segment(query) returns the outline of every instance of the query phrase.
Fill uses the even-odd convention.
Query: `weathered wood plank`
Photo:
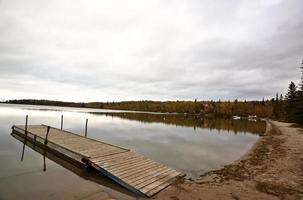
[[[138,183],[132,184],[134,187],[139,188],[140,188],[140,189],[149,185],[155,183],[155,182],[160,180],[171,175],[176,172],[175,170],[171,169],[169,169],[169,170],[156,176],[151,178],[149,177],[145,179],[145,180]],[[173,177],[175,177],[174,175]]]
[[[108,167],[103,167],[107,170],[112,171],[110,172],[115,172],[119,171],[120,172],[131,169],[135,168],[148,164],[152,163],[155,161],[139,158],[133,162],[126,163],[119,165],[112,166]]]
[[[134,156],[135,154],[129,151],[125,151],[125,152],[118,153],[114,153],[110,155],[95,157],[91,157],[91,159],[93,162],[97,162],[103,160],[101,161],[106,161],[122,158],[128,156]]]
[[[133,186],[137,184],[141,183],[149,179],[151,179],[155,177],[168,171],[173,170],[169,168],[165,168],[161,167],[163,168],[159,168],[155,170],[146,172],[141,176],[136,176],[135,178],[131,179],[122,179],[131,185],[133,185]]]
[[[153,189],[161,185],[164,187],[167,184],[165,183],[169,183],[171,180],[176,178],[180,173],[181,172],[175,172],[171,174],[160,179],[159,179],[151,184],[148,185],[138,189],[140,190],[140,191],[144,193],[150,192]]]
[[[179,176],[181,175],[177,173],[179,172],[177,172],[173,175],[176,176],[172,178],[167,180],[168,181],[161,183],[163,184],[156,185],[158,186],[152,187],[154,188],[148,191],[149,192],[144,192],[146,195],[150,197],[159,192],[163,189],[165,188],[174,182],[178,177]],[[143,190],[142,190],[140,191],[145,191]]]
[[[88,154],[91,155],[89,156],[93,158],[95,157],[99,157],[103,156],[110,155],[122,152],[124,152],[124,150],[118,149],[116,150],[102,151],[97,152]]]
[[[146,177],[147,176],[149,176],[151,174],[156,173],[165,169],[165,168],[162,167],[164,166],[154,166],[154,167],[147,170],[141,171],[133,175],[127,176],[120,176],[124,181],[129,182],[135,181]]]
[[[152,163],[146,163],[150,165],[148,165],[138,166],[138,167],[130,169],[126,171],[115,172],[115,174],[119,177],[123,175],[132,174],[137,173],[141,171],[147,170],[155,166],[159,166],[159,163],[154,162]]]
[[[119,176],[120,178],[124,180],[137,178],[138,177],[141,175],[146,173],[147,172],[151,172],[155,170],[162,169],[163,169],[163,166],[161,165],[155,165],[147,169],[138,171],[134,173],[124,174]]]
[[[119,162],[126,161],[129,159],[140,157],[141,156],[137,156],[134,154],[127,154],[126,152],[123,152],[119,154],[123,154],[126,156],[119,157],[115,157],[109,160],[110,159],[105,160],[103,159],[99,159],[95,162],[97,163],[99,162],[101,163],[114,164]],[[100,157],[103,158],[105,157]],[[115,153],[114,155],[116,155]]]
[[[89,140],[94,141],[107,145],[115,147],[121,149],[128,150],[130,150],[122,147],[120,147],[116,145],[111,144],[101,141],[96,140],[91,138],[80,135],[69,131],[63,130],[61,130],[57,128],[52,127],[52,129],[56,129],[56,130],[71,134],[75,135],[79,137],[84,138]],[[41,126],[46,126],[47,128],[47,125],[43,125]]]
[[[122,159],[122,158],[118,160],[114,160],[110,162],[103,162],[99,164],[100,167],[107,168],[107,169],[113,167],[118,166],[129,165],[130,163],[142,160],[142,157],[137,157],[133,156],[133,157],[126,158]]]
[[[96,144],[92,149],[88,148],[84,150],[80,150],[79,152],[84,152],[82,153],[93,155],[91,156],[98,155],[100,154],[100,151],[102,155],[102,152],[125,152],[125,150],[121,149],[113,148],[111,147],[107,148],[106,146],[102,145],[98,145]]]

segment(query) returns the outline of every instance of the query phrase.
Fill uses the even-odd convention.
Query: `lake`
[[[29,124],[45,124],[56,127],[60,127],[61,115],[64,115],[64,129],[84,135],[85,122],[88,118],[88,137],[103,141],[130,149],[136,152],[187,174],[187,178],[195,179],[201,175],[211,170],[218,169],[238,159],[247,152],[258,139],[260,133],[265,132],[265,121],[258,121],[206,118],[180,114],[166,114],[139,112],[95,109],[25,105],[0,104],[0,199],[19,199],[25,195],[33,199],[84,199],[101,191],[104,196],[108,195],[120,199],[133,199],[132,195],[112,183],[105,178],[90,177],[61,160],[49,156],[44,160],[42,155],[27,147],[25,149],[23,162],[20,161],[23,144],[10,135],[12,124],[25,124],[25,115],[29,115]],[[44,163],[47,167],[44,172]]]

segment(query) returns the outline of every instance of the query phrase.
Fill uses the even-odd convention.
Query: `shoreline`
[[[266,122],[266,128],[264,132],[264,133],[259,134],[259,137],[257,141],[252,145],[250,149],[248,149],[248,151],[239,158],[230,164],[227,165],[235,165],[242,161],[243,160],[245,160],[249,158],[249,157],[256,149],[262,142],[264,140],[262,140],[264,136],[268,134],[273,128],[273,127],[269,120],[264,121]],[[206,173],[200,176],[200,177],[208,174],[210,172],[206,172]],[[216,170],[211,170],[214,171],[218,171]],[[223,167],[221,169],[225,167],[223,165]],[[220,170],[219,168],[218,170]]]
[[[156,195],[153,199],[237,199],[303,199],[303,143],[303,129],[291,127],[292,124],[273,121],[267,121],[266,132],[262,134],[256,143],[242,156],[237,160],[230,164],[218,170],[213,170],[202,175],[196,180],[183,180],[167,188]]]

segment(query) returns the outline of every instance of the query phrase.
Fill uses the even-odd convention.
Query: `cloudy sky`
[[[149,99],[153,100],[200,99],[257,99],[274,96],[276,92],[285,92],[290,81],[298,82],[300,78],[299,68],[303,55],[303,0],[246,0],[219,0],[112,0],[108,1],[94,0],[0,0],[0,99],[34,98],[73,101],[103,101],[138,100]]]

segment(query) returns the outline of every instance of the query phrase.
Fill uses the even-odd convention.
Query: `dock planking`
[[[12,128],[14,133],[24,138],[25,145],[27,139],[34,143],[38,143],[45,146],[49,149],[59,152],[69,157],[76,162],[82,163],[87,166],[95,168],[100,173],[106,176],[128,190],[138,195],[149,197],[154,195],[171,184],[179,178],[184,176],[184,174],[146,157],[131,151],[128,149],[93,139],[79,135],[78,134],[45,125],[30,125],[26,126],[22,125],[14,125]],[[47,135],[48,126],[49,127],[49,131]]]

